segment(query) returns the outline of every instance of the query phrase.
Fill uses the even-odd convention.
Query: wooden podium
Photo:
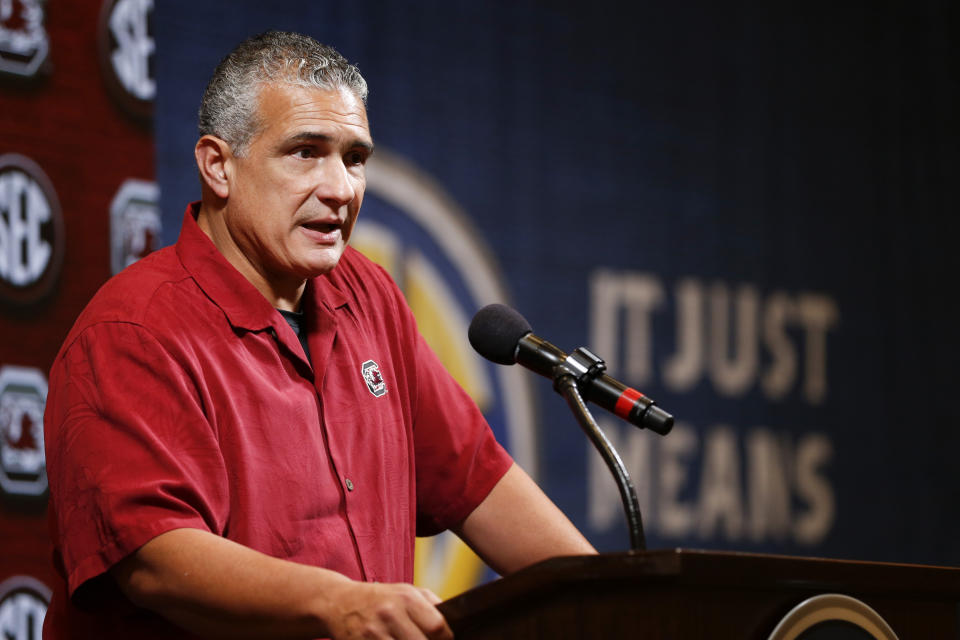
[[[459,640],[492,639],[545,639],[620,638],[742,640],[815,640],[822,638],[960,640],[960,569],[909,565],[686,550],[663,550],[557,558],[540,563],[513,575],[467,592],[439,605]],[[843,603],[852,603],[858,612],[843,612]]]

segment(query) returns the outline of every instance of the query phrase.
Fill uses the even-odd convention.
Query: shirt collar
[[[222,254],[199,226],[196,220],[200,207],[200,202],[193,202],[187,206],[182,227],[176,246],[176,252],[182,264],[204,292],[224,313],[233,327],[255,331],[278,326],[285,322],[268,301]],[[322,304],[332,311],[346,304],[347,298],[326,275],[308,280],[304,300]]]

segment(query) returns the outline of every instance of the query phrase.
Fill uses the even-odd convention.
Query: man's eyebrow
[[[319,132],[305,131],[293,135],[287,140],[288,144],[292,144],[304,142],[319,142],[330,143],[334,142],[334,138],[327,134]],[[349,148],[363,148],[368,154],[372,154],[374,150],[374,144],[370,141],[358,138],[349,143]]]

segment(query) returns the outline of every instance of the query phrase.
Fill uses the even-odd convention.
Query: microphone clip
[[[552,376],[554,383],[554,390],[561,394],[560,383],[561,379],[568,376],[574,378],[581,393],[585,391],[589,383],[604,374],[606,370],[605,361],[584,347],[579,347],[553,368]]]

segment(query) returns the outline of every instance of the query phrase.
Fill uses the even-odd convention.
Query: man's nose
[[[321,177],[317,189],[317,197],[328,203],[331,207],[338,208],[350,203],[356,196],[356,188],[353,179],[342,159],[336,159],[328,163],[324,163]]]

